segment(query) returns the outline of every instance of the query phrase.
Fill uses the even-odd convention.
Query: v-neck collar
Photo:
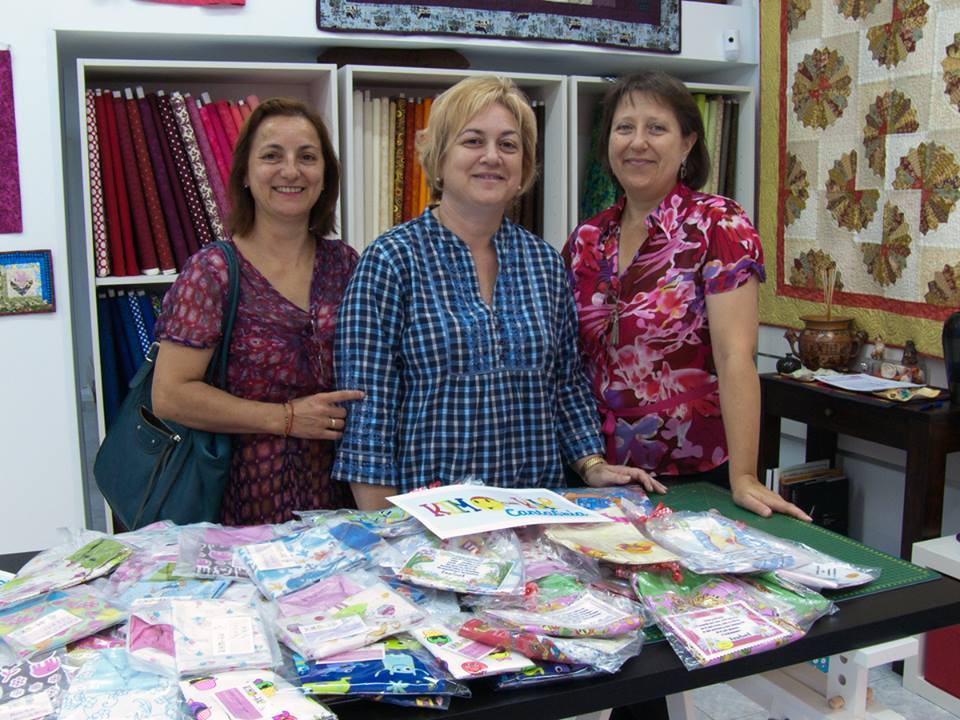
[[[318,280],[317,265],[319,261],[322,239],[316,237],[315,250],[311,275],[308,299],[308,308],[304,309],[278,290],[249,259],[245,256],[232,239],[230,240],[242,265],[265,287],[285,304],[308,317],[312,314],[315,302],[315,292],[314,283]]]

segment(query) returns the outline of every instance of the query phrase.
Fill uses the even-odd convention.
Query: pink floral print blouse
[[[696,192],[679,183],[647,219],[648,237],[622,276],[617,274],[620,224],[625,198],[578,226],[569,237],[563,252],[577,304],[580,338],[586,372],[603,419],[608,461],[640,467],[667,476],[706,472],[726,462],[727,454],[705,297],[740,287],[754,275],[762,282],[765,276],[761,245],[756,231],[743,209],[730,198]]]

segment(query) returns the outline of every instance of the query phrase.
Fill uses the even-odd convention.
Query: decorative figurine
[[[919,356],[914,340],[906,340],[905,343],[901,363],[903,366],[914,367],[919,364]]]
[[[885,345],[883,340],[883,336],[878,334],[874,342],[874,347],[870,354],[871,359],[880,361],[884,360],[885,349]]]
[[[788,352],[785,357],[779,359],[776,364],[776,369],[779,374],[789,374],[801,368],[802,365],[800,360],[792,353]]]

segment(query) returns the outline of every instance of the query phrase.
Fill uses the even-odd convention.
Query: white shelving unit
[[[569,122],[571,129],[569,136],[569,155],[571,167],[568,189],[568,231],[573,229],[578,221],[579,200],[583,190],[582,185],[584,173],[588,159],[595,108],[602,100],[612,82],[603,78],[584,76],[570,76],[569,81]],[[736,97],[740,104],[737,144],[736,199],[744,208],[750,217],[755,219],[754,206],[755,131],[756,101],[754,89],[745,85],[685,82],[690,92],[711,95],[726,95]]]
[[[567,154],[560,152],[551,152],[549,148],[564,148],[567,140],[567,89],[565,76],[503,72],[498,74],[509,77],[534,101],[543,101],[545,105],[545,149],[544,166],[541,170],[544,184],[544,237],[558,249],[566,237],[566,201]],[[355,90],[370,91],[372,97],[392,97],[403,93],[411,97],[435,96],[463,78],[490,73],[488,71],[446,70],[376,66],[347,66],[339,69],[341,121],[341,157],[351,159],[358,140],[354,121],[353,94]],[[374,238],[365,236],[362,214],[366,200],[363,191],[363,169],[355,162],[344,162],[344,180],[342,186],[342,198],[345,220],[343,237],[360,251]]]
[[[146,91],[209,92],[213,100],[235,100],[251,93],[264,97],[287,95],[306,101],[326,119],[341,160],[342,176],[339,228],[343,238],[359,249],[371,239],[359,232],[358,214],[364,209],[362,170],[354,160],[353,90],[370,91],[375,98],[403,94],[409,98],[435,95],[468,75],[492,73],[511,76],[530,98],[544,104],[543,235],[558,250],[576,221],[580,184],[589,143],[590,109],[607,87],[601,76],[623,74],[641,68],[661,68],[695,84],[692,88],[737,95],[741,98],[738,150],[737,198],[752,214],[758,49],[754,0],[733,0],[725,5],[683,1],[681,54],[670,55],[560,43],[521,42],[496,39],[316,33],[298,20],[250,7],[235,21],[218,16],[215,23],[200,15],[188,30],[178,21],[148,27],[93,8],[65,24],[55,25],[64,140],[67,151],[62,176],[65,180],[70,287],[70,330],[75,350],[74,367],[81,402],[80,419],[85,493],[96,493],[89,474],[96,442],[105,432],[97,307],[97,292],[162,288],[175,280],[175,275],[96,278],[89,204],[89,172],[86,148],[85,92],[88,87],[118,90],[140,86]],[[372,61],[381,47],[409,50],[438,47],[458,50],[469,60],[470,70],[360,65],[337,67],[314,62],[325,47],[367,47]],[[723,55],[723,33],[736,28],[744,45],[737,59]]]
[[[919,644],[918,652],[913,656],[905,660],[903,672],[903,682],[904,688],[936,704],[954,715],[960,716],[960,699],[926,680],[924,671],[926,634],[917,637]],[[949,577],[960,579],[960,543],[954,535],[914,543],[910,560],[915,564],[929,568]]]

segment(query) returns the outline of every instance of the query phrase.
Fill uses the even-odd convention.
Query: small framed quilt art
[[[55,304],[51,251],[47,250],[0,252],[0,315],[54,312]]]

